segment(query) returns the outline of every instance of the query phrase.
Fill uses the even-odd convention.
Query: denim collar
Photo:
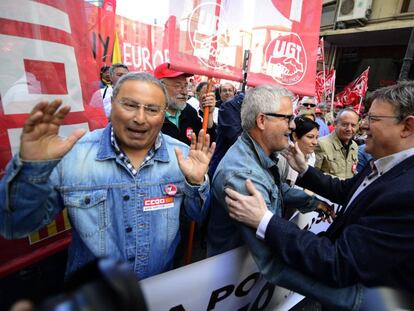
[[[242,141],[255,153],[262,167],[267,168],[269,168],[277,164],[278,160],[277,157],[277,153],[273,153],[269,156],[268,156],[260,145],[245,131],[244,130],[241,136]]]
[[[96,160],[102,160],[113,159],[117,158],[117,154],[114,147],[111,142],[111,132],[112,126],[109,122],[104,129],[100,140]],[[155,148],[155,154],[153,159],[156,161],[165,162],[169,162],[170,160],[168,153],[166,142],[163,134],[159,133],[158,139]]]

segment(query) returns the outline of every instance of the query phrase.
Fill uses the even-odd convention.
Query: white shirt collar
[[[374,161],[374,164],[377,169],[380,176],[384,174],[391,169],[406,159],[414,155],[414,147],[407,149],[390,155],[379,159]]]

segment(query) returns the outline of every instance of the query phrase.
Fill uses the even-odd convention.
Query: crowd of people
[[[386,286],[414,291],[412,260],[413,255],[414,217],[411,201],[414,191],[410,184],[414,171],[414,82],[403,82],[374,91],[367,102],[369,108],[362,118],[358,112],[337,104],[332,112],[326,103],[317,103],[313,97],[303,96],[295,110],[292,92],[278,85],[261,85],[239,93],[232,83],[224,83],[211,90],[206,81],[194,86],[194,96],[189,96],[191,74],[174,70],[166,63],[155,68],[154,74],[131,72],[123,63],[101,68],[101,88],[92,96],[91,105],[101,104],[109,121],[105,128],[86,133],[80,128],[64,139],[57,134],[71,108],[57,99],[52,102],[40,102],[31,112],[24,126],[20,143],[20,152],[11,159],[0,182],[0,234],[9,239],[21,238],[51,222],[63,209],[67,209],[72,227],[72,241],[69,248],[67,275],[72,273],[97,257],[108,257],[128,263],[140,280],[169,270],[178,265],[174,260],[180,248],[180,242],[187,233],[182,227],[188,218],[207,228],[199,243],[207,256],[213,256],[246,244],[260,271],[267,280],[316,300],[326,307],[337,310],[359,310],[367,287]],[[297,227],[289,218],[297,210],[302,213],[317,211],[322,219],[332,223],[326,232],[317,235]],[[202,128],[203,112],[208,106],[209,110],[206,133]],[[315,193],[341,206],[336,212]],[[356,141],[356,134],[365,139]]]

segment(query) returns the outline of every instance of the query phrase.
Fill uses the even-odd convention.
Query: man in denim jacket
[[[203,141],[201,132],[197,143],[194,133],[191,147],[160,133],[167,103],[165,87],[156,79],[147,73],[129,73],[119,80],[113,91],[111,121],[106,128],[94,131],[82,137],[86,133],[78,128],[66,140],[58,136],[58,130],[71,107],[65,106],[59,110],[62,101],[56,100],[51,103],[41,102],[34,108],[24,126],[19,154],[10,161],[0,185],[0,234],[9,239],[21,238],[51,222],[62,209],[67,208],[73,229],[72,243],[69,248],[67,273],[71,273],[96,257],[107,256],[117,260],[129,262],[139,279],[161,273],[171,268],[173,256],[179,240],[179,220],[180,208],[185,208],[187,215],[196,220],[201,219],[206,211],[203,206],[210,188],[206,173],[215,145],[209,146],[209,135]]]
[[[228,151],[217,168],[212,181],[212,194],[211,215],[208,234],[208,252],[209,256],[221,253],[246,243],[260,271],[269,282],[288,288],[306,296],[319,300],[327,306],[339,310],[358,309],[362,290],[359,286],[340,289],[329,287],[300,272],[287,267],[263,241],[256,238],[256,231],[230,219],[225,200],[225,188],[230,188],[247,195],[245,184],[246,179],[250,179],[264,198],[267,208],[278,216],[282,215],[283,206],[292,206],[297,208],[302,212],[311,211],[318,207],[322,207],[315,198],[309,196],[299,189],[291,188],[277,180],[274,170],[277,160],[274,154],[288,147],[288,138],[291,131],[294,127],[292,105],[291,101],[292,95],[288,90],[277,86],[264,85],[251,90],[246,95],[241,109],[242,135]]]

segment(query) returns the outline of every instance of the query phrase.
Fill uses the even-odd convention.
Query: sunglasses
[[[302,106],[306,107],[315,108],[316,106],[316,104],[308,103],[302,103]]]

